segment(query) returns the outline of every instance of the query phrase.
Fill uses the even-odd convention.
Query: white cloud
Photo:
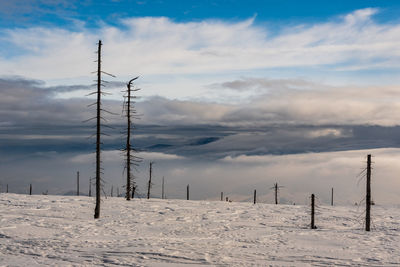
[[[200,74],[273,67],[316,66],[323,64],[333,65],[338,64],[348,68],[386,66],[398,65],[400,54],[400,26],[394,23],[388,24],[378,24],[371,17],[377,12],[376,8],[359,10],[333,21],[285,28],[276,35],[269,35],[268,28],[256,25],[253,18],[235,23],[213,20],[197,22],[180,23],[161,17],[132,18],[124,20],[121,28],[104,25],[96,31],[86,29],[76,32],[60,29],[35,28],[6,30],[2,32],[2,41],[8,42],[25,51],[21,56],[1,59],[0,72],[4,74],[17,74],[40,79],[64,79],[70,77],[88,76],[95,66],[92,62],[95,57],[93,53],[96,49],[95,44],[98,38],[103,39],[104,63],[107,71],[120,75],[130,75],[138,73],[143,75],[162,74]]]

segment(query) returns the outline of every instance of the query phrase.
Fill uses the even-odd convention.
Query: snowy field
[[[94,198],[84,197],[0,194],[0,266],[196,266],[200,265],[223,266],[400,266],[400,208],[373,206],[373,231],[368,233],[362,230],[363,209],[355,206],[347,207],[319,206],[316,220],[317,230],[309,230],[309,207],[299,206],[206,201],[164,200],[155,199],[126,201],[122,198],[109,198],[103,200],[100,219],[93,220]]]

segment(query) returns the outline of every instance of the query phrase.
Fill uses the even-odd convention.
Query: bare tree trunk
[[[98,46],[98,57],[97,64],[98,62],[97,79],[97,115],[96,120],[97,118],[96,133],[96,202],[94,218],[96,219],[100,217],[101,190],[101,160],[100,156],[101,142],[101,89],[101,47],[102,43],[99,39]]]
[[[313,193],[311,196],[311,229],[316,229],[314,217],[315,215],[315,196]]]
[[[134,198],[135,182],[133,179],[134,178],[131,172],[132,165],[136,165],[139,161],[140,163],[140,158],[132,155],[132,152],[135,151],[132,147],[131,142],[132,122],[133,114],[135,114],[135,111],[133,107],[134,102],[132,102],[132,99],[136,98],[132,93],[133,91],[137,91],[141,89],[132,89],[132,82],[140,77],[136,77],[132,79],[127,83],[127,95],[125,95],[126,99],[124,102],[124,108],[126,111],[127,122],[126,143],[126,149],[125,147],[126,155],[126,200],[130,201],[131,197]],[[132,194],[130,193],[132,189]]]
[[[77,173],[77,196],[79,196],[79,170]]]
[[[370,231],[370,227],[371,207],[371,157],[370,153],[367,157],[367,171],[366,190],[366,212],[365,225],[365,229],[366,231]]]
[[[92,188],[91,183],[92,178],[89,178],[89,197],[91,197],[92,196],[91,189]]]
[[[164,190],[165,183],[164,182],[164,177],[163,175],[162,182],[162,199],[165,199]]]
[[[150,197],[150,193],[152,184],[152,168],[153,162],[150,162],[149,165],[149,177],[148,186],[147,199],[151,198]]]

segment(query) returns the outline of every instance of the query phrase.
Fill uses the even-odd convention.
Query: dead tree
[[[150,197],[150,193],[152,185],[152,166],[154,162],[150,162],[149,165],[149,179],[148,183],[147,198],[148,200]]]
[[[96,174],[95,172],[96,186],[95,190],[96,192],[96,202],[94,214],[94,218],[96,219],[100,217],[101,192],[104,188],[102,190],[102,183],[101,174],[103,174],[101,166],[102,161],[101,160],[101,136],[106,134],[101,131],[102,127],[102,121],[106,121],[102,115],[103,111],[115,115],[117,115],[106,110],[102,107],[101,101],[101,97],[107,93],[102,90],[102,86],[104,86],[102,78],[102,73],[110,76],[115,77],[115,76],[106,72],[102,71],[101,64],[101,51],[102,43],[100,39],[98,43],[97,58],[97,81],[96,79],[97,90],[88,95],[96,95],[96,101],[88,107],[95,105],[96,107],[96,116],[85,121],[85,122],[90,121],[96,119],[96,134],[95,132],[96,140]]]
[[[162,199],[165,199],[165,186],[164,177],[163,175],[162,182],[162,197],[161,195]]]
[[[100,218],[101,189],[101,159],[100,155],[101,147],[101,94],[102,96],[101,89],[101,49],[102,43],[100,39],[98,43],[98,48],[97,55],[98,53],[97,66],[97,100],[96,105],[97,109],[96,118],[96,202],[94,218]]]
[[[272,189],[274,189],[275,201],[276,206],[278,203],[278,192],[280,188],[283,188],[283,186],[278,186],[278,183],[275,183],[273,187],[269,188]]]
[[[90,198],[92,195],[92,190],[91,192],[92,184],[92,179],[94,178],[89,178],[89,194],[88,194]]]
[[[140,77],[135,77],[128,82],[127,85],[126,95],[124,95],[124,104],[123,109],[127,118],[126,136],[125,157],[126,161],[125,165],[126,173],[126,200],[129,200],[134,197],[134,192],[136,188],[134,178],[131,171],[132,167],[135,168],[142,159],[138,157],[131,154],[137,151],[132,147],[131,140],[131,134],[134,128],[133,127],[132,119],[137,118],[136,112],[133,105],[136,103],[132,100],[136,98],[132,93],[141,90],[137,88],[132,88],[132,82]],[[132,189],[132,194],[130,193]]]
[[[79,196],[79,170],[77,173],[77,196]]]
[[[365,229],[366,231],[370,231],[371,211],[371,156],[370,153],[367,157],[367,166],[366,193],[366,210],[365,225]]]
[[[311,229],[316,229],[315,222],[315,196],[313,193],[311,196]]]

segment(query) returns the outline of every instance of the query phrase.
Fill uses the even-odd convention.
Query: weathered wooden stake
[[[6,193],[10,192],[9,191],[8,188],[8,184],[7,183],[6,189]]]
[[[334,206],[334,199],[333,201],[334,197],[334,189],[332,186],[331,193],[331,206]]]
[[[30,192],[29,190],[30,193],[28,194],[32,195],[32,184],[30,184]]]
[[[79,170],[77,173],[77,196],[79,196]]]
[[[187,186],[187,200],[189,200],[189,183]]]
[[[112,184],[111,190],[111,194],[110,194],[112,198],[113,196],[113,186]]]
[[[254,190],[254,201],[253,201],[255,205],[256,203],[256,190]]]
[[[365,225],[365,229],[366,231],[370,231],[370,221],[371,213],[370,215],[371,209],[371,157],[370,153],[367,157],[367,170],[366,189],[366,212]]]
[[[119,191],[119,187],[117,187],[117,196],[118,198],[120,194]]]
[[[314,217],[315,215],[315,196],[313,193],[311,196],[311,229],[316,229]]]
[[[226,202],[228,202],[229,198],[227,196],[226,198]]]
[[[278,202],[278,183],[275,183],[275,187],[274,185],[275,189],[275,203],[277,206]]]
[[[223,201],[223,192],[221,192],[221,201]]]

